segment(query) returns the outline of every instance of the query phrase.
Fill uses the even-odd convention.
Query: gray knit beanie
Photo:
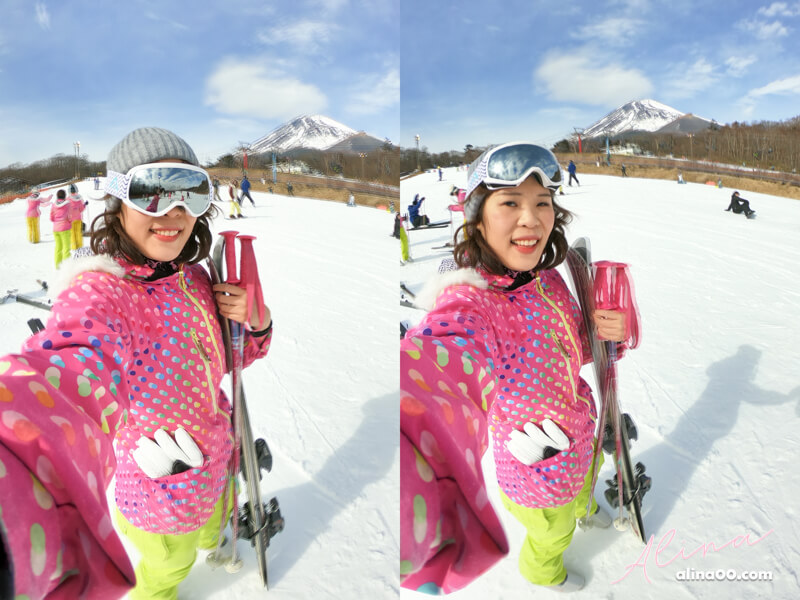
[[[144,127],[132,131],[110,150],[107,160],[107,170],[125,174],[133,167],[144,164],[166,159],[179,159],[199,167],[199,162],[194,152],[185,140],[172,132],[161,128],[151,127]]]
[[[107,174],[105,190],[106,194],[106,210],[117,210],[120,204],[120,200],[109,193],[114,184],[112,180],[111,171],[124,175],[132,168],[136,166],[166,159],[182,160],[199,167],[199,162],[194,152],[187,142],[172,132],[161,128],[151,127],[143,127],[129,133],[110,150],[106,163]]]

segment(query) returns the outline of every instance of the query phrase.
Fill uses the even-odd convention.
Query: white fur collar
[[[415,298],[415,304],[421,308],[430,311],[434,306],[436,300],[441,293],[448,287],[456,285],[467,285],[482,289],[488,288],[488,282],[473,268],[463,268],[455,270],[440,273],[428,280],[421,291]]]
[[[68,288],[75,277],[84,272],[91,271],[97,271],[106,272],[121,277],[125,275],[125,269],[111,257],[104,254],[93,255],[74,257],[61,263],[56,276],[54,284],[50,286],[50,294],[52,298],[56,298],[61,292]]]

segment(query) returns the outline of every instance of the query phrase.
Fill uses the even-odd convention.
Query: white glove
[[[178,428],[175,433],[176,444],[168,432],[162,429],[157,430],[155,434],[155,442],[143,435],[137,442],[137,448],[132,451],[132,456],[137,464],[149,478],[159,478],[184,471],[191,467],[200,467],[203,463],[203,455],[190,435],[182,428]]]
[[[524,425],[524,432],[517,430],[512,430],[506,443],[506,448],[516,459],[527,466],[540,461],[544,458],[549,458],[559,451],[567,449],[570,445],[569,440],[560,428],[548,418],[541,422],[541,429],[531,421]]]

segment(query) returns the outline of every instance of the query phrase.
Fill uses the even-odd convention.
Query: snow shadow
[[[384,491],[364,492],[370,485],[385,479],[393,464],[399,448],[399,415],[397,394],[389,394],[368,400],[361,406],[363,413],[359,425],[350,438],[341,446],[311,475],[312,481],[276,491],[286,523],[286,529],[274,539],[270,567],[270,580],[278,587],[282,577],[297,564],[311,545],[336,541],[327,554],[331,559],[312,568],[333,578],[344,563],[349,567],[358,554],[357,549],[369,545],[374,553],[391,555],[389,565],[399,564],[399,542],[388,529],[386,519],[396,520],[399,510],[398,505],[385,506],[375,500],[393,495]],[[399,586],[397,568],[386,574],[386,580]],[[399,479],[393,483],[399,500]]]
[[[796,388],[786,395],[761,388],[753,382],[762,353],[751,345],[742,345],[734,355],[711,364],[706,371],[709,378],[708,384],[698,399],[681,417],[661,443],[639,454],[633,441],[631,460],[645,464],[647,473],[653,480],[651,491],[643,498],[644,527],[649,538],[652,533],[658,538],[669,529],[682,525],[668,520],[679,499],[686,493],[695,470],[709,455],[717,452],[713,447],[716,441],[730,434],[738,419],[739,408],[744,403],[762,406],[776,405],[791,401],[800,394],[800,388]]]

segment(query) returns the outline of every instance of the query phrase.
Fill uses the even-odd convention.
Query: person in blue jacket
[[[408,209],[409,220],[411,221],[412,227],[416,228],[425,225],[429,224],[430,221],[427,215],[420,215],[419,212],[425,197],[419,198],[419,195],[417,194]]]
[[[579,181],[576,175],[576,166],[574,162],[570,160],[568,165],[569,179],[568,183],[571,187],[573,178],[579,187],[580,185]]]
[[[246,175],[244,175],[241,184],[242,197],[241,200],[243,201],[244,197],[247,197],[250,201],[253,207],[255,207],[255,203],[250,194],[250,190],[251,184],[249,180]]]

